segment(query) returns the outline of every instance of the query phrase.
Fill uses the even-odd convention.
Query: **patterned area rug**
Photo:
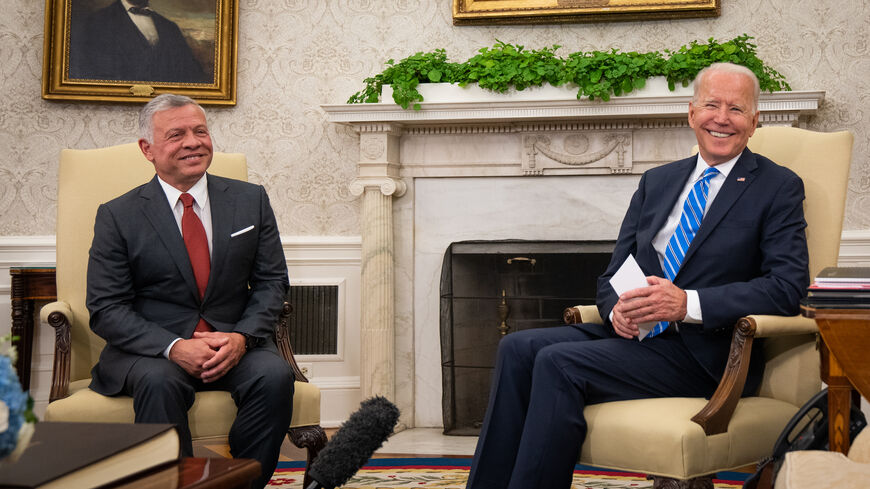
[[[371,459],[342,489],[418,488],[464,489],[470,465],[471,459],[445,458],[393,458],[389,459]],[[630,488],[635,489],[652,488],[652,481],[646,479],[643,474],[615,471],[579,465],[575,469],[572,489]],[[267,488],[302,489],[304,462],[280,462]],[[715,489],[728,489],[741,488],[748,474],[733,472],[718,473],[719,479],[714,479]]]

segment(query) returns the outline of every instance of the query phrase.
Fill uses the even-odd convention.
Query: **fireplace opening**
[[[527,329],[558,326],[562,324],[562,313],[565,308],[580,304],[594,304],[597,278],[607,268],[614,245],[614,241],[541,241],[507,240],[503,241],[467,241],[452,243],[446,250],[442,265],[440,303],[440,325],[442,364],[442,406],[444,433],[450,435],[478,435],[486,409],[498,343],[504,335]]]

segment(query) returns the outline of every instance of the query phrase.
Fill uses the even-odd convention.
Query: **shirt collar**
[[[726,178],[742,154],[742,152],[726,162],[713,166]],[[699,152],[698,154],[696,166],[693,172],[691,181],[695,181],[700,178],[705,170],[710,167],[706,161],[703,158]]]
[[[186,193],[190,194],[201,210],[208,204],[208,197],[207,174],[204,174]],[[166,196],[170,206],[174,208],[179,199],[179,197],[183,192],[172,186],[163,180],[158,176],[158,180]]]
[[[129,12],[129,8],[134,7],[128,0],[120,0],[123,7],[125,11]],[[140,8],[150,9],[150,6],[151,5],[147,4],[144,6]]]

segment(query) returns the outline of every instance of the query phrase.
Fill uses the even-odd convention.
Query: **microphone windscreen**
[[[309,470],[309,475],[327,489],[341,486],[361,468],[390,435],[399,417],[399,409],[385,398],[377,396],[361,402],[361,408],[351,415],[330,440],[314,461]]]

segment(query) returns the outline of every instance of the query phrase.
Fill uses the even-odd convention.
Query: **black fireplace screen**
[[[443,394],[442,395],[444,433],[450,435],[477,435],[485,412],[498,342],[506,334],[525,329],[556,326],[562,323],[562,313],[565,308],[580,304],[594,304],[597,277],[603,272],[609,262],[614,243],[610,241],[510,241],[466,241],[451,244],[445,253],[442,267],[440,307]]]

